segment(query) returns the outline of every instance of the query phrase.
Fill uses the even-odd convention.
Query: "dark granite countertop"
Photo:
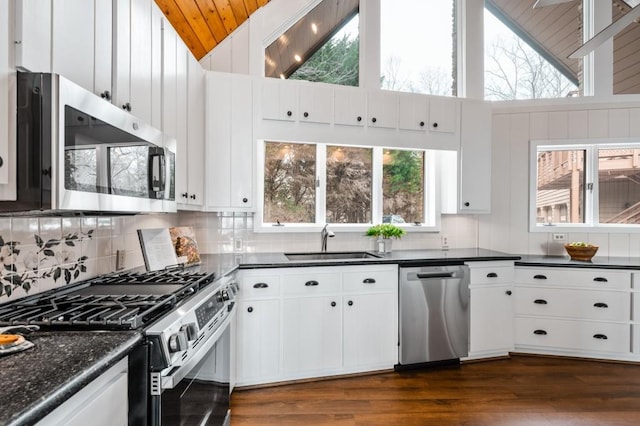
[[[640,258],[626,257],[615,257],[597,256],[593,257],[591,261],[579,261],[571,260],[569,256],[520,255],[520,260],[515,261],[517,266],[534,266],[557,267],[589,268],[612,269],[619,269],[640,270]]]
[[[407,266],[417,264],[460,264],[469,261],[517,260],[521,257],[500,252],[477,248],[470,248],[466,249],[436,250],[396,250],[391,253],[387,253],[378,258],[335,260],[299,260],[295,261],[289,260],[282,252],[264,253],[215,254],[201,255],[202,263],[199,267],[208,271],[215,272],[220,276],[238,269],[327,266],[352,265],[381,264],[398,264],[402,266]]]
[[[30,425],[42,418],[125,356],[143,339],[139,332],[42,331],[30,334],[25,337],[36,345],[26,351],[0,356],[0,404],[0,425]]]

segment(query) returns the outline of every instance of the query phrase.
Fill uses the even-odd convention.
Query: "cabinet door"
[[[262,80],[262,119],[274,120],[295,121],[297,117],[297,84],[292,81],[283,81],[279,79],[266,78]]]
[[[131,0],[119,0],[113,2],[114,35],[113,56],[113,83],[112,87],[113,91],[113,103],[120,107],[130,104],[130,84],[131,52],[130,48],[131,40]]]
[[[34,72],[49,72],[51,69],[51,32],[52,2],[36,0],[16,0],[15,5],[15,66]]]
[[[233,96],[230,97],[231,103],[231,147],[230,191],[231,197],[230,202],[231,208],[254,208],[254,202],[255,145],[253,137],[252,78],[246,75],[234,74],[231,82]]]
[[[177,48],[178,38],[177,34],[168,20],[162,20],[162,40],[163,50],[162,57],[163,61],[162,66],[163,75],[162,80],[162,129],[164,133],[173,137],[177,138],[178,134],[177,127]]]
[[[260,383],[267,382],[271,379],[277,379],[280,375],[280,300],[247,300],[239,303],[237,339],[237,381],[239,385]]]
[[[358,88],[344,87],[334,87],[334,113],[333,118],[334,124],[343,125],[360,126],[364,126],[366,121],[366,90]]]
[[[52,72],[58,73],[88,90],[94,91],[94,60],[95,33],[94,22],[95,10],[93,1],[81,0],[57,0],[52,3]]]
[[[12,70],[9,65],[9,2],[0,2],[0,99],[4,100],[0,104],[0,184],[4,185],[9,182],[9,142],[10,138],[9,121],[9,90],[9,81],[12,74]]]
[[[379,90],[373,90],[368,92],[368,115],[369,119],[367,123],[369,127],[384,128],[397,128],[397,122],[398,95],[396,92],[392,92]]]
[[[398,362],[398,355],[397,299],[392,294],[386,293],[378,294],[361,294],[345,295],[343,300],[344,318],[343,328],[344,368],[356,368],[360,371],[364,371],[368,368],[374,369],[379,368],[390,368]]]
[[[162,65],[163,53],[162,27],[164,16],[162,12],[155,2],[150,2],[151,6],[151,66],[150,95],[151,103],[150,118],[151,116],[150,124],[156,128],[160,129],[162,125]]]
[[[232,89],[231,85],[232,75],[227,73],[207,72],[207,88],[206,107],[207,117],[205,125],[207,156],[207,199],[207,207],[214,210],[230,207],[231,201],[231,191],[230,178],[232,170],[231,157],[231,121],[232,113],[229,104],[232,94]],[[252,174],[246,163],[239,165],[241,172]]]
[[[95,0],[95,29],[94,52],[94,82],[93,89],[94,93],[99,94],[110,100],[112,95],[112,58],[113,54],[112,50],[113,42],[113,9],[112,0]]]
[[[302,122],[325,123],[327,124],[331,122],[332,90],[330,86],[317,83],[301,83],[298,89],[299,93],[299,114],[298,119]]]
[[[287,377],[308,376],[311,372],[316,372],[315,376],[322,376],[326,370],[329,375],[331,371],[336,372],[342,366],[342,333],[341,300],[340,296],[326,296],[322,297],[311,297],[284,299],[282,308],[283,312],[283,371]]]
[[[195,58],[190,53],[187,57],[188,87],[188,115],[187,120],[188,130],[187,137],[188,141],[187,164],[188,169],[187,176],[189,192],[188,204],[194,206],[203,206],[204,196],[204,159],[205,147],[204,142],[205,86],[205,75],[203,69]]]
[[[152,36],[151,2],[147,0],[130,0],[131,4],[130,19],[131,19],[130,36],[130,97],[131,113],[148,123],[152,124],[152,101],[151,97],[152,85],[152,53],[153,49]]]
[[[404,130],[411,130],[426,131],[429,121],[429,104],[428,97],[423,95],[407,93],[399,93],[398,122],[399,129]]]
[[[176,180],[176,199],[181,205],[186,205],[189,199],[188,174],[188,143],[187,118],[188,108],[187,59],[189,54],[185,45],[178,40],[176,46],[176,131],[177,145],[175,178]]]
[[[431,97],[429,101],[429,129],[431,132],[444,133],[454,133],[457,131],[458,115],[458,108],[459,100],[454,98],[438,97]]]
[[[512,295],[511,285],[501,285],[471,288],[470,295],[470,357],[506,355],[513,348],[514,342]]]
[[[465,100],[461,105],[462,117],[461,142],[459,160],[460,179],[459,190],[459,209],[461,213],[489,213],[491,208],[491,109],[490,105],[480,101]]]

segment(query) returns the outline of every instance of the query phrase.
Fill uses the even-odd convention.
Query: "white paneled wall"
[[[535,254],[566,255],[562,243],[553,242],[551,232],[529,232],[529,141],[552,139],[558,140],[637,137],[640,143],[640,102],[636,109],[627,102],[623,104],[591,105],[584,104],[573,106],[551,104],[546,108],[536,104],[529,107],[495,107],[493,116],[492,175],[492,215],[479,216],[479,247],[517,254]],[[602,233],[576,232],[567,234],[568,241],[587,241],[600,246],[598,255],[606,256],[635,257],[640,256],[640,233]]]

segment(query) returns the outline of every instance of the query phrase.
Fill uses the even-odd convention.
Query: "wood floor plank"
[[[640,425],[640,366],[580,360],[516,355],[511,358],[478,363],[465,364],[460,367],[397,373],[390,372],[373,375],[285,385],[267,388],[235,391],[232,396],[232,425],[369,425],[439,425],[443,424],[492,425]]]

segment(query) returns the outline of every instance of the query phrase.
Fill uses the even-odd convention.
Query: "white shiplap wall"
[[[602,104],[591,104],[581,103],[572,105],[568,102],[550,102],[546,105],[536,102],[494,104],[492,155],[492,214],[479,216],[479,247],[518,254],[565,254],[562,244],[552,242],[551,233],[541,232],[529,232],[529,140],[619,138],[637,137],[640,143],[640,102],[633,98],[628,98],[621,102]],[[567,241],[587,241],[600,245],[599,256],[640,256],[640,231],[629,233],[586,233],[580,232],[568,233]]]

